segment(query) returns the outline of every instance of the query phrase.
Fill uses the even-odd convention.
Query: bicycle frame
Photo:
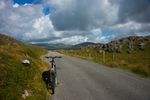
[[[46,56],[47,59],[51,58],[50,64],[51,63],[51,67],[50,70],[49,69],[50,77],[51,79],[50,80],[51,80],[51,87],[52,87],[52,91],[54,95],[55,86],[57,85],[57,82],[56,82],[57,81],[57,71],[56,71],[56,65],[54,64],[55,63],[55,58],[63,58],[61,56]],[[53,75],[53,74],[55,74]],[[52,77],[53,76],[53,77]],[[54,79],[53,78],[54,78]]]

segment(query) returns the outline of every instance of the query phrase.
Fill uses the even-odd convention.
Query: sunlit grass
[[[28,100],[46,100],[48,93],[44,83],[41,76],[43,69],[47,68],[46,63],[44,63],[40,58],[40,56],[45,54],[48,52],[45,50],[34,46],[28,45],[26,45],[21,43],[6,36],[2,37],[0,37],[1,38],[0,45],[0,99],[3,100],[23,100],[22,95],[24,92],[24,90],[27,90],[31,92],[31,95],[26,98]],[[29,59],[31,63],[29,66],[26,66],[22,64],[22,60],[26,59],[25,58],[25,54],[29,56]]]

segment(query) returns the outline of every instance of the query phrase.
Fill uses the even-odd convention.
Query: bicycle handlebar
[[[45,58],[49,59],[50,58],[54,59],[57,58],[63,58],[60,56],[46,56]]]

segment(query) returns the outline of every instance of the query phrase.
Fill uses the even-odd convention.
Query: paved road
[[[82,60],[77,58],[65,56],[64,55],[62,59],[58,59],[56,60],[58,76],[59,85],[56,88],[56,93],[52,96],[52,100],[150,100],[150,79],[141,78],[131,73],[125,72],[124,71],[112,68],[105,67],[101,65],[88,61]]]

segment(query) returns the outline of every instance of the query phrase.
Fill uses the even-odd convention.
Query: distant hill
[[[101,43],[97,43],[87,42],[82,43],[71,46],[70,49],[79,49],[84,48],[88,47],[86,48],[93,47],[97,47],[101,49],[103,49],[107,51],[112,51],[110,50],[115,48],[118,49],[120,48],[120,49],[126,45],[127,46],[128,45],[132,45],[130,46],[135,45],[141,47],[139,46],[143,47],[141,46],[145,47],[143,46],[148,42],[150,42],[150,36],[131,36],[129,37],[128,37],[116,40],[110,42],[105,44]]]
[[[126,44],[131,41],[132,42],[134,42],[134,44],[139,44],[143,42],[143,43],[147,41],[149,41],[150,37],[150,36],[144,36],[146,37],[140,36],[132,36],[128,37],[116,40],[110,42],[105,44],[101,43],[85,42],[74,45],[69,45],[61,43],[55,44],[44,43],[34,44],[35,45],[51,50],[58,50],[62,49],[67,50],[76,50],[86,47],[101,47],[107,49],[113,48],[113,46],[117,44],[117,45],[121,45],[121,46],[125,44]]]
[[[71,47],[71,45],[67,45],[62,43],[56,44],[42,43],[38,43],[40,44],[33,44],[44,48],[51,50],[55,50],[62,49],[66,49]]]
[[[81,47],[85,47],[89,46],[98,45],[98,44],[90,42],[84,42],[79,44],[73,45],[69,45],[61,43],[55,44],[44,43],[34,44],[35,45],[45,48],[51,50],[55,50],[64,49],[68,50],[66,49],[80,49]]]
[[[77,44],[70,47],[70,49],[78,49],[89,46],[98,45],[96,43],[88,42],[82,42],[84,43]]]
[[[24,91],[27,91],[29,94],[30,96],[26,99],[43,100],[45,99],[47,94],[47,90],[45,89],[45,85],[42,80],[41,77],[41,73],[44,68],[47,67],[45,63],[41,61],[40,56],[47,53],[47,51],[38,47],[30,45],[27,45],[8,36],[0,34],[0,100],[20,100],[24,99],[21,97],[24,95]],[[30,59],[28,60],[32,63],[30,65],[26,66],[22,64],[22,61],[25,59]]]

